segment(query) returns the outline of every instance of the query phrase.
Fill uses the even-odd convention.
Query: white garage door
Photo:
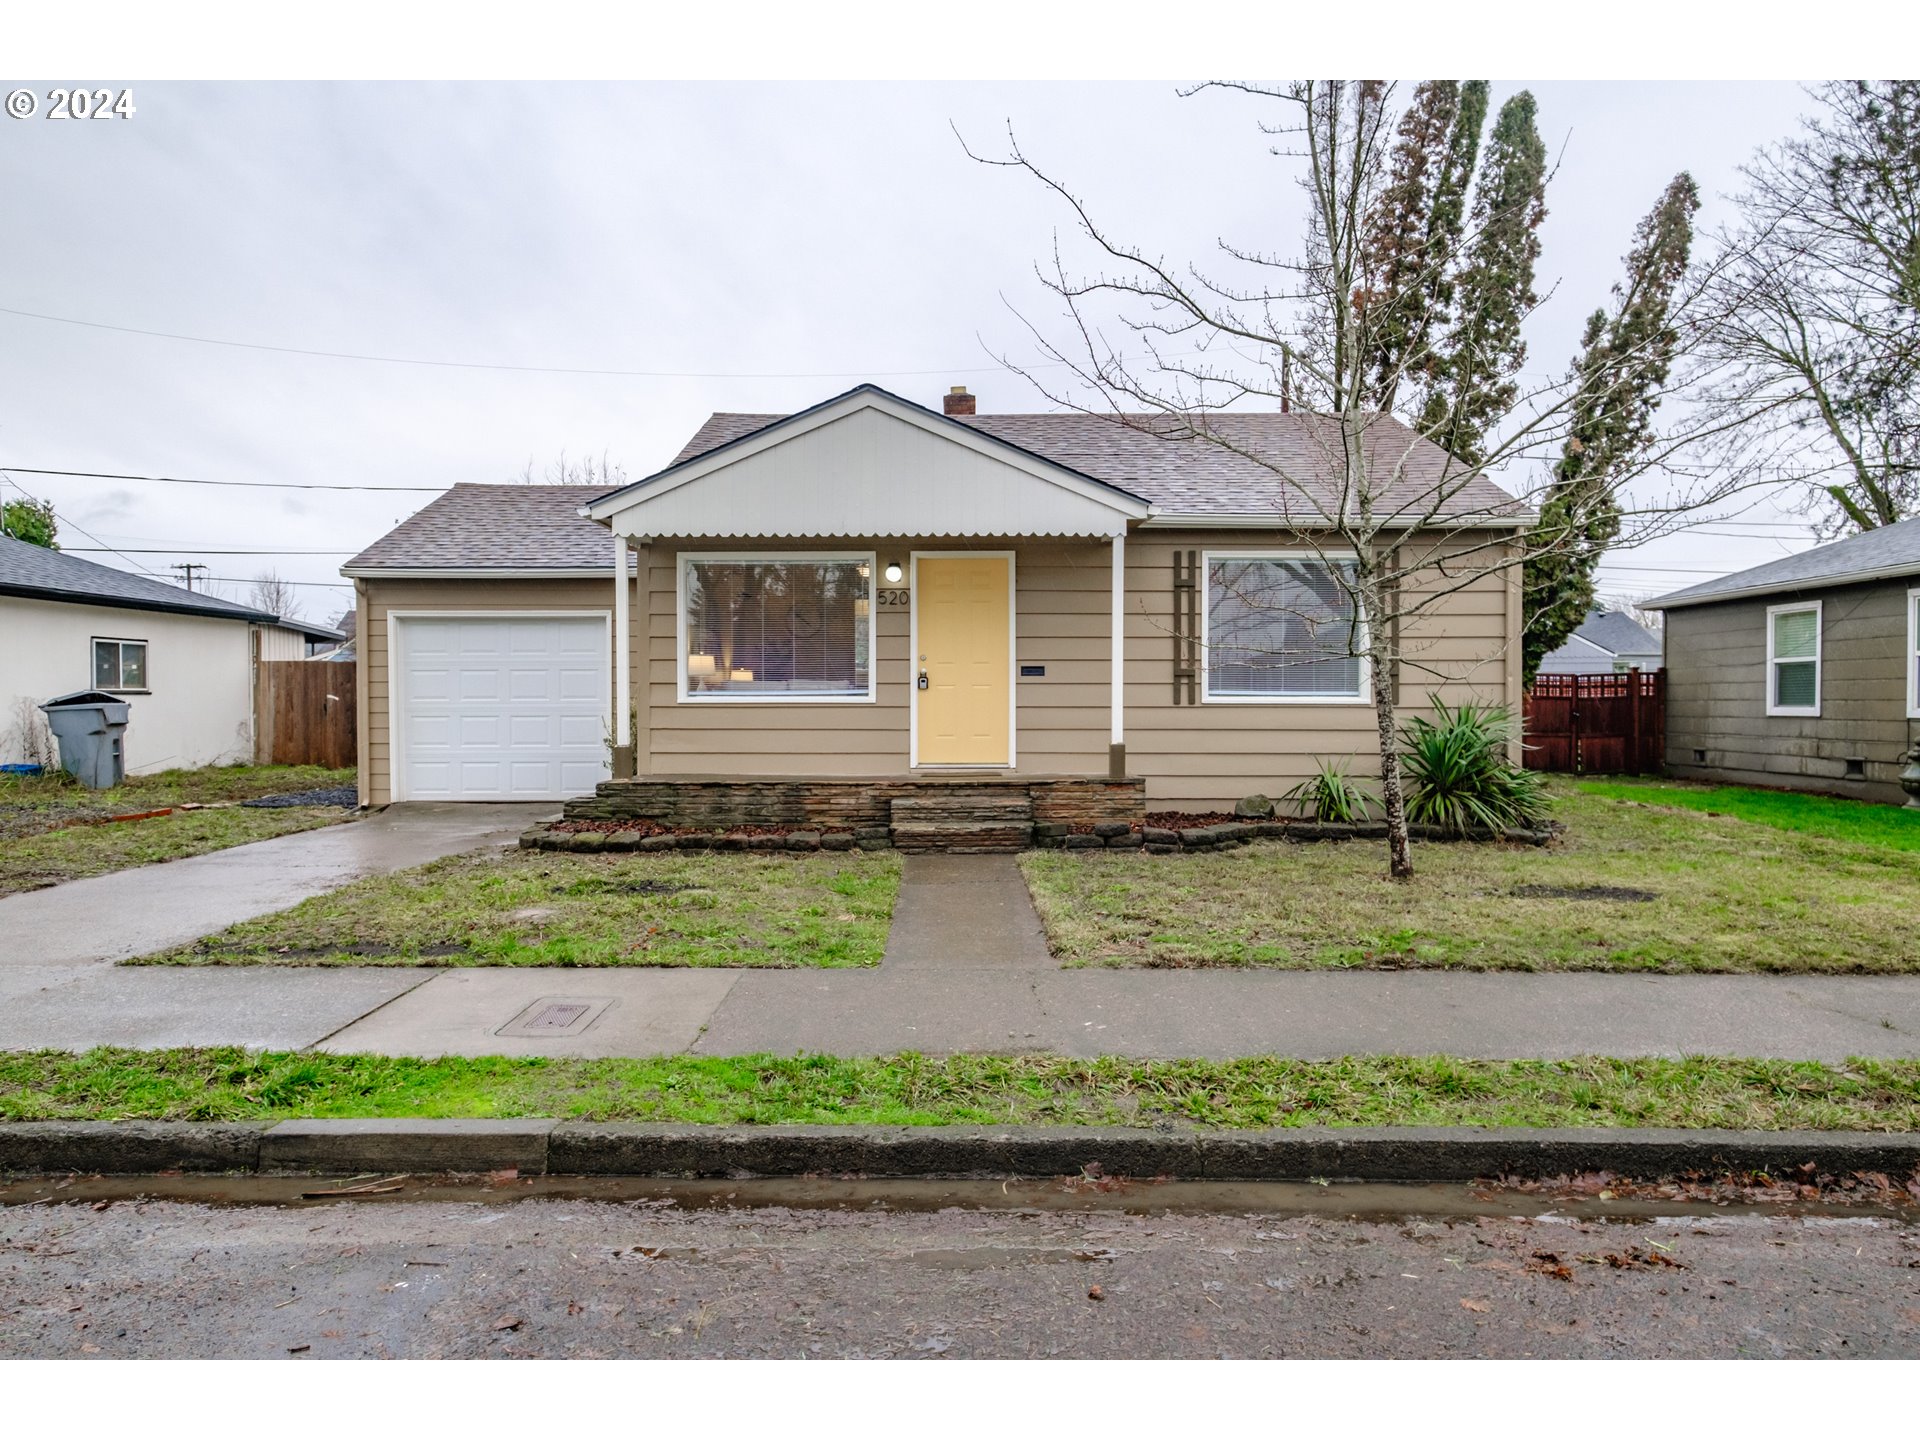
[[[609,713],[609,630],[605,617],[396,617],[392,622],[397,693],[391,701],[397,751],[396,800],[547,800],[583,795],[611,774],[606,739]]]

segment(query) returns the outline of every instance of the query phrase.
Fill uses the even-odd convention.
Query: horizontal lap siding
[[[1675,609],[1666,613],[1667,762],[1674,774],[1794,788],[1820,788],[1887,801],[1901,800],[1897,779],[1909,738],[1905,696],[1906,594],[1917,580],[1907,579]],[[1821,715],[1817,717],[1767,716],[1767,611],[1771,606],[1821,600]],[[1865,759],[1865,781],[1845,779],[1848,758]],[[1695,762],[1695,750],[1707,752],[1705,762]]]
[[[1127,733],[1129,770],[1147,778],[1149,805],[1173,808],[1221,808],[1252,792],[1278,793],[1310,775],[1318,758],[1353,758],[1357,774],[1377,768],[1377,727],[1370,703],[1173,704],[1173,566],[1176,551],[1296,549],[1258,532],[1146,532],[1129,539],[1127,599]],[[1435,598],[1431,609],[1403,626],[1401,647],[1411,663],[1403,668],[1401,696],[1410,713],[1424,712],[1430,691],[1450,705],[1470,701],[1511,704],[1517,685],[1517,661],[1508,642],[1512,624],[1508,576],[1495,572],[1456,592]]]
[[[388,804],[392,794],[389,671],[390,611],[499,612],[503,615],[533,611],[611,612],[614,601],[609,544],[608,579],[503,580],[366,580],[366,601],[360,621],[363,635],[361,679],[367,698],[364,757],[367,803]]]
[[[676,578],[679,551],[760,550],[760,546],[723,543],[680,546],[661,542],[645,546],[633,620],[637,758],[641,774],[898,775],[909,768],[910,614],[892,608],[877,610],[877,701],[870,703],[683,704],[677,693]],[[1253,790],[1281,790],[1309,773],[1316,757],[1353,755],[1364,772],[1376,751],[1373,713],[1369,705],[1172,704],[1172,560],[1175,549],[1256,548],[1273,542],[1261,533],[1179,534],[1148,532],[1128,539],[1125,626],[1128,768],[1147,779],[1150,804],[1196,807],[1225,804]],[[1046,666],[1045,676],[1016,678],[1018,774],[1105,774],[1109,734],[1110,552],[1103,541],[982,542],[971,548],[1016,552],[1015,664]],[[369,796],[377,804],[390,794],[387,674],[387,614],[392,609],[607,610],[611,605],[611,583],[585,579],[556,581],[370,581],[364,614]],[[1515,667],[1507,642],[1511,608],[1504,577],[1489,577],[1445,601],[1402,637],[1410,659],[1439,673],[1431,678],[1409,666],[1401,687],[1408,704],[1421,707],[1429,690],[1450,702],[1502,699]],[[895,540],[769,545],[765,549],[865,551],[906,566],[910,551],[961,551],[954,542]]]

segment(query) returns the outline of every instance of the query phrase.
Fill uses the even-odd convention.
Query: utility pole
[[[186,587],[189,592],[193,591],[194,572],[199,571],[203,572],[208,568],[205,564],[197,562],[177,562],[168,567],[184,572],[185,582]]]

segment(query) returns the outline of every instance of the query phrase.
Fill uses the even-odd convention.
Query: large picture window
[[[681,557],[682,639],[679,664],[682,697],[689,700],[856,701],[873,699],[872,556],[686,556]]]
[[[147,687],[146,641],[97,638],[92,641],[93,655],[93,686],[97,689],[112,691],[145,691]]]
[[[1211,553],[1206,556],[1207,595],[1204,628],[1206,700],[1245,702],[1350,702],[1365,700],[1364,621],[1349,590],[1352,564],[1318,557]]]
[[[1820,708],[1821,605],[1816,602],[1809,604],[1771,607],[1767,612],[1768,638],[1767,714],[1781,716],[1819,716]]]

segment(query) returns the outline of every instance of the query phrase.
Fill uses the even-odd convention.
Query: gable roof
[[[867,383],[789,415],[772,417],[651,475],[595,498],[588,510],[599,521],[645,508],[650,521],[711,526],[724,514],[726,524],[740,525],[739,505],[759,487],[756,527],[726,531],[735,534],[920,533],[1113,533],[1150,514],[1149,502],[1119,486]],[[724,470],[745,489],[741,495],[707,499],[693,490],[662,507],[662,498]],[[829,429],[846,453],[838,457],[820,448]],[[890,450],[894,466],[911,454],[904,470],[889,470],[879,455]],[[795,489],[810,480],[817,483],[812,496]],[[839,505],[820,507],[829,494]]]
[[[1744,597],[1920,574],[1920,517],[1865,532],[1794,555],[1687,588],[1646,603],[1649,609],[1666,609]]]
[[[196,615],[255,623],[277,623],[271,614],[208,595],[188,591],[169,582],[124,571],[5,536],[0,536],[0,594],[63,602]]]
[[[1175,418],[1143,414],[1108,416],[1075,412],[936,416],[1149,503],[1164,514],[1221,520],[1285,521],[1293,511],[1310,526],[1322,512],[1298,492],[1311,487],[1315,502],[1331,511],[1339,496],[1340,427],[1337,417],[1316,412],[1222,412],[1205,417],[1206,439]],[[1365,436],[1373,464],[1400,467],[1400,477],[1384,491],[1378,505],[1386,512],[1419,505],[1441,485],[1452,487],[1445,515],[1511,523],[1531,518],[1523,505],[1482,475],[1458,480],[1459,465],[1447,453],[1390,415],[1372,417]],[[711,415],[666,469],[625,489],[636,490],[694,461],[821,407],[791,415],[722,412]]]
[[[1596,609],[1574,632],[1574,636],[1613,655],[1634,654],[1660,654],[1663,648],[1662,639],[1623,612]]]
[[[578,513],[595,492],[577,485],[457,484],[404,521],[342,567],[343,575],[390,574],[409,570],[610,574],[611,550],[608,530]]]

